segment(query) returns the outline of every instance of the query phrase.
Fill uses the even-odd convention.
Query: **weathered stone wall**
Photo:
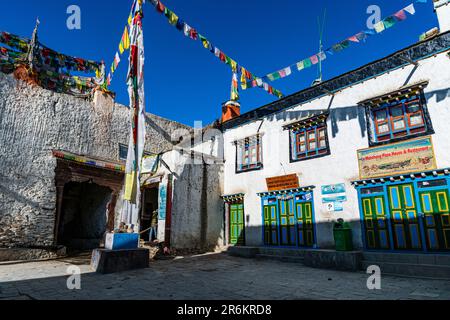
[[[37,247],[53,245],[56,205],[56,195],[55,178],[56,160],[52,155],[52,150],[63,150],[82,155],[115,161],[119,161],[119,143],[128,145],[129,125],[129,109],[99,96],[95,99],[97,103],[63,94],[59,94],[17,81],[11,76],[0,73],[0,247]],[[173,149],[170,138],[173,131],[181,128],[190,129],[186,126],[152,115],[147,116],[147,137],[146,150],[157,153]]]
[[[164,155],[163,159],[168,165],[174,176],[173,185],[173,199],[171,233],[171,246],[177,249],[214,249],[223,245],[223,210],[224,206],[221,198],[223,182],[223,166],[220,162],[216,163],[210,159],[209,165],[201,164],[206,157],[197,153],[194,160],[188,155],[182,155],[175,150]]]

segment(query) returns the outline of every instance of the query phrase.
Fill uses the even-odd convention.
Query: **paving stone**
[[[81,265],[81,290],[68,290],[66,284],[67,276],[67,264],[55,261],[3,266],[0,272],[0,298],[16,299],[69,300],[87,299],[91,300],[112,299],[136,299],[140,300],[153,299],[182,299],[197,300],[210,299],[221,300],[302,299],[347,300],[351,299],[366,300],[389,299],[393,300],[404,299],[450,299],[450,281],[432,280],[382,276],[382,290],[368,290],[366,286],[368,274],[316,269],[312,269],[305,266],[274,261],[260,261],[233,257],[219,254],[184,259],[153,261],[150,269],[132,271],[109,275],[94,274],[87,266]],[[9,275],[5,280],[4,274]]]

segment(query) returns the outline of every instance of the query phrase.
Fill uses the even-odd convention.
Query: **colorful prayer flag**
[[[301,61],[297,63],[297,69],[300,71],[304,69],[305,68],[304,63],[304,61]]]
[[[407,18],[406,15],[405,11],[403,10],[401,10],[394,14],[394,16],[400,21],[401,21],[405,20]]]
[[[237,73],[233,72],[232,82],[231,91],[231,96],[230,100],[234,101],[238,101],[239,100],[239,96],[238,81]]]
[[[204,36],[200,35],[199,34],[199,39],[200,39],[204,47],[204,48],[208,49],[209,47],[209,42]]]
[[[376,24],[374,26],[376,32],[379,33],[383,32],[385,30],[385,26],[383,22],[384,21],[381,21]]]
[[[164,13],[165,12],[165,8],[164,4],[160,1],[159,1],[157,6],[156,7],[157,11],[161,13]]]
[[[169,23],[174,26],[176,26],[177,23],[179,18],[178,17],[175,13],[169,10],[169,15],[168,20],[169,18]]]
[[[387,17],[387,18],[383,20],[383,22],[385,29],[387,29],[393,27],[396,23],[396,21],[394,17],[392,15],[391,17]]]
[[[183,31],[184,30],[184,26],[185,24],[183,20],[179,18],[177,22],[176,27],[179,31]]]
[[[247,89],[247,85],[245,73],[246,70],[243,67],[241,70],[241,87],[244,91],[245,90]]]
[[[128,27],[125,27],[124,33],[122,37],[122,39],[125,51],[126,50],[128,50],[130,46],[130,40],[129,36]]]
[[[316,56],[318,55],[313,55],[315,56],[310,57],[311,63],[314,65],[318,63],[319,61],[318,57]]]
[[[190,37],[190,35],[191,27],[187,24],[185,24],[184,27],[184,34],[186,37]]]
[[[359,43],[359,40],[356,35],[349,37],[348,40],[354,42]]]
[[[319,53],[318,56],[320,61],[322,61],[326,60],[327,56],[326,57],[325,51],[324,53],[323,51]]]

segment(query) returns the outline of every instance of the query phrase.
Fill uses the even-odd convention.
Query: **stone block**
[[[344,252],[346,251],[323,250],[306,250],[304,256],[304,264],[311,267],[318,268],[324,268],[340,270],[353,271],[357,271],[361,270],[363,257],[362,252],[358,251],[352,251]]]
[[[107,274],[126,271],[130,270],[148,268],[149,266],[149,250],[140,248],[141,249],[125,250],[113,250],[97,249],[93,250],[91,261],[91,267],[96,273]]]
[[[230,246],[227,251],[228,254],[232,256],[248,258],[255,258],[256,256],[259,252],[259,248],[255,247],[248,247],[234,246]]]

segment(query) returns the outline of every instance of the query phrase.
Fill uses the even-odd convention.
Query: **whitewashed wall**
[[[260,131],[263,135],[263,160],[264,166],[262,170],[239,174],[235,173],[236,148],[232,142],[257,133],[261,120],[256,121],[228,130],[224,134],[225,165],[224,170],[224,194],[245,193],[245,211],[248,221],[246,227],[246,245],[262,245],[261,227],[262,223],[261,202],[256,193],[267,191],[265,178],[294,173],[299,175],[301,186],[317,186],[314,195],[315,215],[317,226],[318,247],[329,247],[333,245],[331,222],[339,218],[353,221],[355,244],[362,247],[357,192],[349,183],[358,178],[357,150],[369,147],[364,108],[357,105],[360,101],[396,90],[403,86],[427,80],[429,84],[425,91],[430,116],[435,132],[433,139],[438,167],[450,167],[450,131],[449,127],[450,103],[449,85],[450,81],[450,60],[446,53],[420,61],[418,69],[412,73],[414,66],[410,65],[345,89],[337,93],[332,104],[330,116],[328,120],[328,133],[331,155],[325,157],[292,163],[289,158],[289,131],[283,130],[282,126],[309,115],[311,111],[327,109],[332,96],[323,97],[264,118]],[[320,186],[339,183],[345,183],[348,199],[344,204],[344,212],[329,213],[322,203]]]

